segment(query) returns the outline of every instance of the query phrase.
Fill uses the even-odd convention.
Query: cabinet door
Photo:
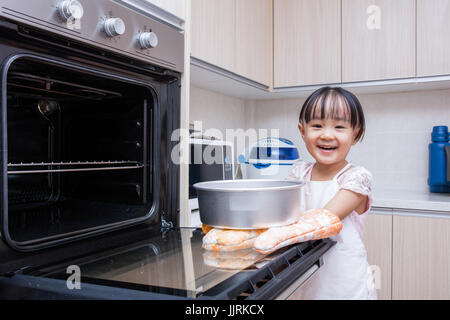
[[[393,299],[450,299],[450,216],[447,218],[431,218],[412,216],[404,216],[394,215],[393,224]]]
[[[270,86],[272,75],[272,41],[273,37],[272,18],[272,0],[237,0],[236,5],[236,73],[240,75],[260,83]]]
[[[446,74],[450,74],[450,0],[417,0],[417,75],[422,76]]]
[[[274,87],[283,87],[335,83],[341,82],[341,0],[274,0]]]
[[[374,211],[367,215],[365,223],[364,236],[364,241],[367,252],[367,257],[369,264],[372,268],[374,276],[378,299],[388,300],[392,299],[391,290],[392,262],[392,210],[380,211]]]
[[[342,0],[342,81],[345,82],[414,77],[415,73],[415,0]]]
[[[181,19],[186,20],[185,19],[186,13],[185,15],[186,5],[185,0],[146,0],[149,2],[174,15]]]
[[[191,5],[191,55],[199,59],[220,67],[227,70],[235,70],[235,44],[236,40],[235,29],[235,25],[236,21],[235,16],[236,0],[192,0]]]

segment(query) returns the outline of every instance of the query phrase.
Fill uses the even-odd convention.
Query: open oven
[[[65,1],[43,0],[30,3],[1,0],[0,4],[1,122],[1,225],[2,245],[13,251],[24,252],[41,251],[75,241],[142,224],[160,228],[163,221],[176,225],[178,214],[178,166],[170,160],[170,152],[175,142],[169,141],[170,133],[179,127],[180,81],[183,64],[183,36],[176,30],[110,1]],[[151,51],[134,40],[144,34],[162,37],[158,47]],[[123,35],[112,36],[104,31],[110,20],[123,22]]]
[[[189,298],[212,299],[270,299],[278,296],[302,276],[307,277],[322,264],[322,256],[334,243],[324,240],[299,244],[265,260],[257,266],[254,260],[236,270],[224,270],[207,263],[207,255],[201,247],[203,233],[200,229],[179,227],[179,167],[171,158],[172,151],[179,141],[171,141],[172,132],[180,127],[180,91],[184,60],[184,37],[180,31],[132,9],[118,0],[38,0],[32,1],[0,0],[0,51],[1,93],[0,160],[2,167],[0,178],[1,191],[0,299],[54,299],[69,298],[158,299]],[[80,286],[68,284],[69,278],[77,280]]]
[[[10,56],[3,63],[2,76],[6,81],[3,107],[6,123],[2,131],[2,137],[5,144],[4,155],[3,190],[7,191],[3,215],[3,236],[10,246],[20,250],[28,250],[40,248],[112,229],[153,219],[157,216],[159,187],[159,155],[160,129],[158,95],[150,83],[123,76],[119,76],[77,64],[38,55],[24,53]]]

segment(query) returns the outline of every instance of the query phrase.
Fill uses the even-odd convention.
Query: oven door
[[[0,299],[59,299],[63,298],[76,299],[80,298],[99,299],[148,299],[161,298],[172,299],[200,297],[204,293],[250,266],[263,255],[249,252],[254,259],[236,259],[232,265],[233,253],[225,254],[230,263],[224,268],[218,268],[215,261],[217,253],[209,252],[202,249],[202,231],[186,228],[179,228],[160,233],[152,233],[148,230],[135,230],[132,241],[126,241],[121,245],[111,246],[88,254],[28,267],[0,278]],[[123,238],[123,233],[114,237],[107,235],[101,238],[109,238],[116,243]],[[243,254],[238,252],[239,258]]]
[[[228,252],[208,251],[202,248],[203,233],[200,229],[179,228],[160,233],[149,234],[149,230],[138,230],[131,236],[133,241],[126,241],[122,234],[115,237],[107,235],[116,245],[122,239],[124,243],[69,259],[61,259],[45,264],[31,266],[5,276],[0,276],[0,299],[190,299],[251,300],[282,299],[292,292],[322,265],[322,256],[334,243],[329,239],[306,242],[282,249],[268,256],[260,254],[251,249]]]

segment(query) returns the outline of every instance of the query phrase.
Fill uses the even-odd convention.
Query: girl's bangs
[[[304,116],[304,120],[308,123],[312,120],[318,119],[322,120],[325,119],[329,119],[345,121],[351,123],[352,127],[355,128],[358,122],[356,109],[355,111],[343,96],[334,92],[328,92],[323,95],[318,96],[312,101],[308,105],[305,111]]]
[[[349,122],[353,129],[359,128],[356,140],[361,140],[365,130],[365,119],[361,105],[358,99],[350,92],[342,88],[338,87],[333,88],[329,87],[324,87],[315,91],[307,98],[302,107],[300,112],[299,119],[299,123],[308,123],[312,120],[317,119],[321,120],[326,119],[340,120]]]

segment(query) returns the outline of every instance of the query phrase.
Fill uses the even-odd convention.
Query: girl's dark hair
[[[314,119],[323,119],[327,118],[348,120],[353,128],[358,130],[358,134],[355,138],[356,141],[362,140],[365,129],[365,120],[361,104],[354,94],[340,87],[323,87],[312,93],[305,101],[300,112],[299,121],[301,123],[308,123]]]

